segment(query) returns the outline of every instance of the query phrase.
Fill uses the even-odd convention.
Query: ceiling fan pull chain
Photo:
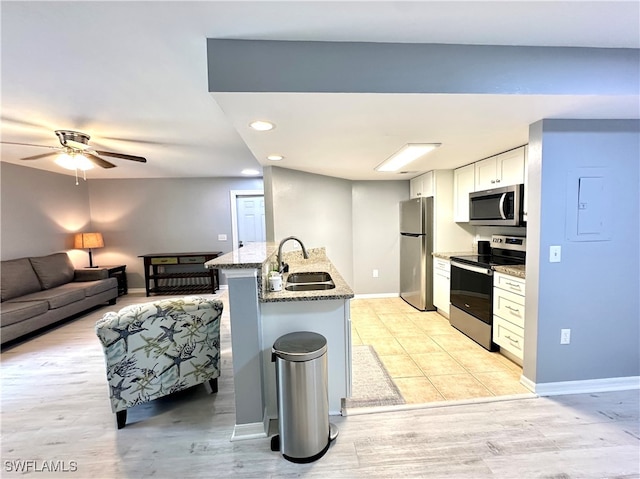
[[[78,171],[76,167],[75,171],[75,175],[76,183],[75,181],[76,186],[79,185],[78,180]]]

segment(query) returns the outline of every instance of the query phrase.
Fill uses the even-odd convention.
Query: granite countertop
[[[238,249],[205,263],[206,268],[233,269],[259,269],[257,273],[259,302],[270,302],[315,301],[321,300],[348,299],[355,297],[353,291],[326,255],[325,248],[316,248],[308,249],[309,258],[304,260],[301,250],[283,253],[283,261],[289,264],[289,273],[283,274],[283,289],[278,292],[268,291],[268,285],[267,276],[269,272],[269,265],[276,260],[278,245],[274,243],[250,243]],[[328,272],[336,285],[335,289],[310,291],[288,291],[284,289],[288,274],[297,272]]]
[[[508,266],[493,266],[494,270],[501,273],[507,274],[524,279],[526,276],[526,272],[525,265],[510,265]],[[478,253],[471,251],[465,252],[433,252],[433,257],[448,260],[453,256],[465,256],[474,255]]]
[[[509,265],[507,266],[494,266],[493,269],[497,272],[510,275],[524,279],[526,278],[526,272],[525,265]]]
[[[327,256],[324,248],[308,249],[309,259],[305,260],[300,251],[296,251],[283,254],[283,261],[289,264],[289,273],[283,274],[283,289],[278,292],[273,292],[268,290],[266,276],[264,276],[264,280],[260,302],[316,301],[320,300],[349,299],[354,297],[353,291]],[[288,291],[284,289],[288,275],[297,272],[328,272],[331,276],[336,286],[334,289],[310,291]]]
[[[432,253],[433,257],[448,260],[453,256],[465,256],[474,255],[478,253],[471,251],[467,251],[465,252],[436,252]]]
[[[261,268],[264,262],[275,253],[277,253],[278,245],[271,243],[260,242],[256,243],[249,243],[242,247],[234,250],[205,263],[205,267],[212,269],[244,269]]]

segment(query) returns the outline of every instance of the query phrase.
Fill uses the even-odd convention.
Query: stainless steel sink
[[[328,283],[298,283],[288,284],[284,289],[291,291],[304,291],[323,290],[334,289],[336,285],[332,282]]]
[[[300,272],[296,273],[291,273],[287,278],[287,282],[285,289],[289,291],[304,291],[323,290],[334,289],[335,285],[329,273],[325,272]]]
[[[287,283],[319,283],[323,282],[332,281],[330,274],[326,272],[298,272],[298,273],[290,273],[287,279]]]

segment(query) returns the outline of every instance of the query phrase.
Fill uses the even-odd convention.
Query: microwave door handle
[[[506,220],[507,218],[504,211],[504,205],[507,194],[508,193],[503,193],[501,196],[499,204],[499,211],[502,218]]]

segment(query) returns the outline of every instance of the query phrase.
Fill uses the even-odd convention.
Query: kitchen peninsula
[[[309,331],[321,334],[327,339],[329,406],[329,414],[340,415],[341,399],[351,394],[351,327],[349,301],[355,294],[328,258],[324,248],[308,249],[309,259],[304,259],[300,251],[285,253],[282,259],[289,264],[289,274],[301,272],[329,272],[336,288],[322,290],[300,291],[289,291],[284,288],[277,292],[268,291],[268,280],[269,266],[277,261],[278,245],[271,243],[251,243],[205,263],[206,267],[222,270],[228,281],[236,411],[236,422],[232,440],[248,439],[267,436],[269,420],[277,417],[275,378],[275,367],[271,360],[271,349],[276,339],[285,334],[297,331]],[[288,279],[285,272],[283,284]]]

